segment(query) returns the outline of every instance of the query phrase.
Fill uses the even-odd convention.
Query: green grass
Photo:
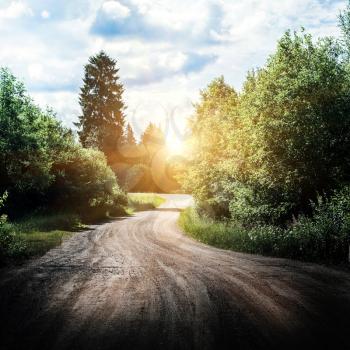
[[[217,221],[201,216],[192,208],[188,208],[181,213],[179,220],[180,227],[190,236],[206,244],[212,245],[224,249],[228,249],[241,252],[286,258],[323,263],[347,263],[349,244],[350,220],[349,216],[343,217],[332,212],[327,211],[316,214],[310,218],[302,217],[295,223],[289,227],[285,228],[269,225],[262,225],[249,228],[243,226],[232,222],[223,222]]]
[[[74,232],[84,229],[86,227],[80,221],[78,216],[71,214],[61,213],[63,214],[57,214],[35,215],[29,216],[18,221],[11,222],[6,224],[6,233],[3,228],[3,234],[7,234],[11,242],[7,246],[7,253],[3,251],[3,255],[7,256],[7,260],[14,262],[22,261],[24,259],[43,255],[49,250],[61,244],[66,239],[70,238]]]
[[[29,257],[40,256],[44,254],[49,250],[55,247],[60,245],[65,239],[70,238],[73,234],[73,232],[56,230],[48,232],[43,232],[39,231],[28,233],[21,233],[17,236],[24,241],[25,247],[25,255]]]
[[[180,227],[190,236],[203,243],[215,246],[219,248],[236,250],[237,251],[247,251],[248,247],[244,243],[244,238],[245,232],[238,228],[223,222],[220,222],[204,217],[198,215],[194,208],[188,208],[180,213],[179,223]]]
[[[154,209],[158,207],[166,201],[164,198],[156,194],[152,193],[129,193],[128,196],[128,211],[129,213],[135,211],[149,210]]]
[[[74,214],[64,213],[55,214],[47,213],[39,215],[38,214],[29,216],[17,221],[0,223],[0,264],[5,264],[9,262],[19,262],[27,258],[40,256],[44,254],[49,250],[61,244],[66,239],[70,238],[75,232],[87,228],[81,222],[80,217]],[[165,199],[153,193],[132,193],[128,195],[128,206],[124,209],[129,215],[136,211],[153,209],[164,203]],[[121,211],[120,215],[126,214]]]

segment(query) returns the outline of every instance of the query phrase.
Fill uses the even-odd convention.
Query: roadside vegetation
[[[87,230],[89,227],[88,223],[95,222],[91,220],[82,220],[82,217],[77,214],[67,212],[58,213],[46,212],[45,214],[33,213],[29,216],[25,216],[9,222],[6,215],[2,215],[0,221],[0,263],[16,263],[24,261],[29,258],[41,256],[51,249],[62,244],[63,241],[71,237],[76,233],[80,231]],[[147,210],[151,210],[156,208],[166,201],[165,199],[156,194],[150,193],[131,193],[127,195],[127,205],[122,208],[118,213],[114,212],[113,215],[104,215],[101,219],[118,215],[130,215],[137,211]],[[6,198],[6,194],[1,200],[0,204],[4,202]]]
[[[15,235],[22,241],[25,248],[22,253],[22,257],[25,258],[33,257],[43,255],[49,250],[61,244],[66,239],[70,238],[74,233],[87,228],[87,226],[81,223],[79,216],[72,214],[65,214],[36,215],[32,215],[21,219],[10,224],[10,226]]]
[[[238,93],[221,77],[213,80],[201,93],[201,99],[190,122],[192,157],[181,179],[185,191],[191,191],[196,199],[196,211],[189,210],[182,214],[180,223],[187,232],[204,242],[221,247],[247,252],[315,261],[347,262],[350,236],[350,167],[350,6],[340,17],[340,25],[343,35],[341,39],[329,37],[315,40],[303,30],[292,33],[288,30],[278,42],[276,52],[270,56],[265,66],[248,73],[242,92]]]
[[[130,212],[136,211],[149,210],[154,209],[158,207],[165,202],[164,198],[156,194],[152,193],[129,193],[128,196],[128,207]]]
[[[230,249],[235,251],[272,256],[334,264],[341,263],[347,262],[350,226],[350,191],[348,187],[341,192],[334,194],[329,200],[323,201],[321,197],[318,203],[314,205],[312,215],[299,217],[294,223],[284,227],[266,224],[247,226],[232,220],[217,220],[205,215],[201,215],[193,208],[186,209],[180,216],[179,223],[183,230],[192,237],[204,243],[225,249]]]
[[[165,138],[160,128],[150,124],[142,135],[140,142],[136,141],[131,126],[125,122],[123,97],[124,87],[120,82],[115,60],[111,59],[106,53],[102,52],[90,58],[85,70],[83,85],[80,95],[81,114],[76,125],[78,129],[77,135],[58,121],[54,112],[49,109],[44,110],[38,107],[27,93],[23,84],[7,68],[0,68],[0,264],[42,254],[51,248],[58,245],[66,238],[86,225],[108,217],[120,216],[138,210],[155,208],[163,202],[162,198],[152,194],[127,196],[129,189],[151,192],[163,190],[155,183],[153,173],[169,175],[165,160]],[[151,169],[156,156],[158,169]],[[176,182],[172,181],[171,185],[178,186]]]

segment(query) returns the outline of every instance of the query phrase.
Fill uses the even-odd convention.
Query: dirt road
[[[51,251],[43,257],[22,268],[2,271],[0,283],[0,349],[154,349],[294,349],[304,344],[310,349],[349,349],[350,311],[350,274],[329,269],[315,265],[229,252],[203,245],[184,236],[176,225],[179,209],[191,203],[191,197],[183,195],[166,195],[167,202],[157,210],[138,213],[132,217],[119,219],[96,227],[88,232],[78,233],[60,247]]]

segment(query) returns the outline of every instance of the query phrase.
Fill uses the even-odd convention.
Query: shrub
[[[197,201],[206,212],[215,217],[229,217],[242,223],[284,224],[294,216],[311,213],[310,200],[315,201],[318,193],[329,194],[338,184],[350,182],[350,84],[348,64],[344,59],[344,53],[338,42],[331,38],[314,41],[311,36],[303,32],[299,34],[287,32],[278,43],[276,52],[270,57],[264,67],[249,73],[242,92],[239,96],[221,79],[214,80],[201,94],[201,100],[190,123],[193,151],[191,162],[183,179],[184,188],[193,193]]]
[[[73,135],[71,131],[61,126],[51,111],[41,111],[27,95],[24,87],[7,69],[0,69],[0,193],[8,190],[11,200],[6,206],[6,211],[11,218],[18,217],[37,209],[49,208],[65,212],[69,211],[77,213],[91,220],[103,216],[108,212],[121,212],[121,207],[127,203],[126,197],[119,187],[115,175],[107,165],[105,157],[101,152],[91,149],[85,149],[75,143]]]
[[[234,222],[223,221],[219,222],[198,214],[191,208],[182,213],[179,222],[181,226],[187,233],[203,242],[222,248],[226,248],[243,252],[311,261],[333,263],[346,263],[348,256],[350,237],[350,187],[346,186],[341,190],[337,191],[328,199],[319,198],[318,202],[313,205],[313,213],[310,217],[302,216],[296,222],[285,228],[269,225],[258,225],[246,227]]]
[[[25,255],[26,247],[25,243],[18,237],[13,230],[12,226],[7,222],[7,216],[3,214],[0,214],[0,265],[4,264],[8,260],[15,258],[23,257]],[[0,197],[0,209],[3,207],[4,203],[7,198],[7,193]]]
[[[85,219],[92,220],[105,216],[107,213],[114,214],[121,211],[122,206],[127,205],[127,198],[125,194],[119,187],[114,173],[107,164],[105,156],[102,152],[92,149],[85,149],[75,145],[70,153],[66,153],[58,160],[53,164],[53,172],[55,175],[55,181],[52,187],[50,195],[53,202],[51,206],[63,211],[71,211],[76,212]]]
[[[310,35],[287,32],[278,43],[276,53],[270,57],[265,67],[249,75],[240,99],[240,110],[241,128],[232,134],[232,145],[237,148],[230,151],[235,158],[234,163],[240,166],[233,169],[233,176],[239,185],[233,192],[230,206],[232,216],[249,221],[259,220],[268,223],[283,223],[294,215],[310,212],[310,200],[316,200],[318,193],[330,193],[339,183],[349,181],[350,137],[350,94],[349,73],[342,59],[342,50],[336,41],[328,38],[314,42]]]

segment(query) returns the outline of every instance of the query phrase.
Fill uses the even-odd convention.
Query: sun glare
[[[167,138],[166,142],[167,148],[170,154],[173,155],[182,155],[185,151],[185,146],[184,141],[177,137],[178,136],[171,135],[171,136]]]

